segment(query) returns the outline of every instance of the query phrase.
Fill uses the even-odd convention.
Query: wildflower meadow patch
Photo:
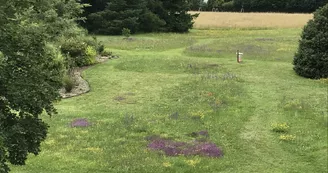
[[[208,141],[201,141],[195,140],[187,142],[176,141],[176,140],[171,139],[159,138],[161,137],[150,140],[148,146],[149,149],[162,152],[164,155],[169,156],[196,156],[196,155],[200,156],[217,158],[223,156],[223,152],[221,148],[216,145],[215,143]],[[192,133],[195,137],[199,136],[203,136],[208,137],[208,132],[206,131],[201,131],[197,133]]]
[[[91,124],[88,120],[83,118],[78,118],[80,119],[76,119],[71,122],[71,127],[86,127],[91,126]]]

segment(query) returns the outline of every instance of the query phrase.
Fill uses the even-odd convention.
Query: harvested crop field
[[[309,20],[313,18],[313,14],[298,14],[276,13],[243,13],[221,12],[189,12],[193,14],[200,13],[199,17],[195,21],[194,27],[198,29],[226,28],[299,28],[304,26]]]

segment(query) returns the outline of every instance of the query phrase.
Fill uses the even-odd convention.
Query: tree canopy
[[[41,120],[40,116],[44,111],[51,115],[56,113],[53,102],[60,99],[58,91],[61,86],[65,68],[64,56],[61,53],[56,43],[59,38],[79,32],[75,22],[82,11],[83,5],[73,0],[0,0],[0,173],[4,173],[9,172],[8,162],[17,165],[24,165],[29,153],[37,155],[40,151],[40,143],[46,138],[48,126]]]
[[[304,28],[299,45],[299,47],[294,59],[294,68],[295,72],[301,76],[309,78],[316,78],[314,79],[323,78],[328,78],[328,52],[327,48],[328,42],[328,4],[322,8],[318,9],[314,14],[314,18],[308,22],[308,23]]]
[[[84,0],[81,2],[90,4],[92,6],[85,9],[86,22],[81,24],[91,32],[99,34],[121,34],[122,29],[125,28],[130,29],[132,33],[141,32],[156,32],[160,31],[169,32],[186,32],[193,27],[193,18],[198,15],[191,15],[187,13],[189,9],[189,3],[184,0],[101,0],[92,1],[90,0]]]

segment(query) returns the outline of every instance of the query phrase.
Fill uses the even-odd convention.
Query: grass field
[[[220,12],[190,12],[193,14],[200,13],[199,17],[195,21],[195,28],[199,29],[222,28],[280,28],[302,28],[309,20],[313,18],[313,14],[298,14],[276,13],[242,13]]]
[[[175,172],[194,173],[233,173],[264,172],[280,173],[284,172],[295,173],[309,172],[322,173],[327,172],[327,130],[328,126],[327,115],[327,83],[323,80],[312,80],[299,77],[293,71],[292,61],[301,29],[277,29],[253,30],[226,29],[222,30],[193,30],[187,34],[146,34],[134,36],[132,40],[124,40],[120,37],[99,37],[119,58],[94,66],[83,72],[83,76],[91,84],[91,92],[81,96],[63,100],[56,104],[59,114],[51,118],[44,116],[44,120],[50,125],[49,137],[42,145],[42,151],[38,157],[30,155],[26,166],[20,167],[11,166],[14,173],[124,173],[171,173]],[[223,149],[224,157],[212,158],[201,156],[167,156],[162,153],[148,149],[149,138],[153,136],[184,142],[192,142],[197,139],[190,133],[208,131],[207,139]],[[85,128],[71,128],[69,123],[78,118],[87,118],[93,125]],[[237,64],[235,54],[237,49],[244,53],[243,63]]]

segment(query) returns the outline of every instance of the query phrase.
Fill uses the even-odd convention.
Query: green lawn
[[[83,73],[84,78],[91,84],[91,92],[81,96],[63,100],[56,104],[59,114],[51,118],[44,116],[44,120],[50,125],[49,137],[42,145],[42,151],[38,157],[30,155],[26,166],[18,167],[12,166],[13,173],[98,173],[103,172],[114,173],[118,172],[145,173],[179,172],[192,173],[209,173],[224,172],[228,173],[267,172],[281,173],[304,172],[323,173],[327,171],[327,138],[328,118],[327,107],[328,84],[321,80],[313,80],[301,78],[294,73],[292,62],[294,53],[297,49],[300,29],[230,30],[193,30],[188,34],[145,34],[133,36],[131,40],[124,40],[120,37],[99,36],[98,39],[104,42],[107,48],[120,57],[90,68]],[[147,137],[157,135],[161,137],[186,142],[195,140],[189,133],[208,130],[210,140],[223,150],[224,156],[220,158],[211,158],[200,156],[182,156],[170,157],[148,149]],[[93,125],[85,128],[70,128],[70,122],[77,118],[87,118]],[[286,123],[289,127],[285,133],[273,132],[273,123]],[[243,63],[237,64],[235,54],[237,49],[244,53]],[[292,138],[285,140],[282,135]]]

